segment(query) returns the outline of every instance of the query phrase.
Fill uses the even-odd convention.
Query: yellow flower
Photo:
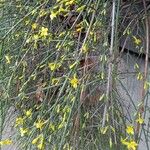
[[[13,143],[12,140],[8,139],[4,139],[6,140],[1,140],[0,142],[0,146],[7,145],[9,145]]]
[[[22,137],[27,133],[30,131],[26,128],[22,128],[21,126],[20,131],[21,137]]]
[[[61,5],[58,11],[59,13],[63,12],[67,12],[66,11]]]
[[[136,122],[140,124],[143,124],[144,123],[144,119],[142,117],[141,119],[140,113],[137,120],[136,118]]]
[[[11,62],[11,57],[8,55],[5,56],[6,62],[8,64],[12,63]]]
[[[44,139],[43,134],[40,134],[40,135],[36,137],[36,138],[32,140],[32,144],[37,145],[37,147],[39,150],[43,150],[44,148]]]
[[[57,13],[54,13],[52,10],[50,16],[51,20],[52,20],[57,17]]]
[[[137,144],[134,140],[127,141],[127,139],[122,139],[121,137],[121,143],[124,145],[126,145],[128,150],[136,150]]]
[[[39,136],[37,137],[36,138],[32,140],[32,144],[37,144],[39,140]]]
[[[74,76],[71,80],[70,78],[70,83],[72,86],[72,87],[76,89],[79,83],[79,81],[76,77],[76,75],[74,75]]]
[[[108,126],[101,128],[100,130],[102,134],[106,134],[107,130],[108,130]]]
[[[48,65],[51,71],[53,71],[59,68],[61,65],[60,63],[49,63]]]
[[[126,131],[127,133],[133,135],[134,133],[134,131],[133,126],[127,126]]]
[[[127,145],[128,144],[127,139],[122,139],[122,136],[121,138],[121,142],[123,145]]]
[[[39,13],[39,17],[42,17],[46,15],[48,13],[43,9],[41,9]]]
[[[36,128],[42,130],[42,129],[44,125],[47,121],[42,121],[44,120],[39,119],[38,122],[35,123]]]
[[[141,74],[140,71],[137,75],[137,80],[142,80],[143,78],[142,72]]]
[[[18,117],[17,119],[16,117],[15,127],[19,126],[17,125],[22,125],[24,120],[22,117]]]
[[[137,144],[133,139],[132,141],[128,142],[127,146],[128,150],[136,150]]]
[[[48,34],[48,28],[42,27],[40,33],[42,34],[39,34],[43,37],[46,37]]]
[[[49,63],[48,65],[51,71],[55,70],[56,66],[56,64],[54,63]]]
[[[145,90],[149,88],[150,86],[150,82],[145,81],[144,86],[144,88]]]
[[[41,143],[37,145],[37,147],[39,150],[43,150],[44,148],[44,143],[42,141]]]
[[[37,28],[37,23],[33,23],[32,26],[32,28],[33,30]]]
[[[142,41],[134,36],[133,37],[134,42],[136,45],[140,45]]]
[[[53,78],[52,81],[52,85],[58,85],[60,79],[58,78]]]
[[[32,109],[28,109],[30,110],[25,111],[25,114],[27,117],[31,117],[32,115]]]
[[[75,30],[78,32],[81,32],[83,28],[84,27],[79,27]]]
[[[75,4],[76,1],[74,0],[69,0],[71,1],[67,1],[65,4],[66,6]]]

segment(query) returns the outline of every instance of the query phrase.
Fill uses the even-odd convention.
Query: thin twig
[[[106,118],[107,108],[109,103],[108,98],[109,98],[110,90],[112,84],[111,81],[112,83],[112,78],[111,74],[112,70],[112,61],[110,61],[108,65],[108,75],[107,84],[106,95],[107,99],[104,110],[103,117],[102,127],[106,126],[105,125]],[[113,0],[112,9],[112,14],[111,29],[111,39],[110,52],[110,56],[111,60],[113,58],[113,54],[114,40],[115,23],[115,8],[116,2],[117,1]]]
[[[149,31],[150,33],[149,28],[149,23],[147,10],[146,6],[146,2],[147,1],[143,0],[144,11],[145,15],[145,19],[146,35],[146,45],[145,60],[144,75],[142,85],[141,96],[141,100],[143,105],[141,105],[141,107],[139,109],[137,114],[140,114],[141,117],[144,111],[144,106],[145,96],[147,89],[144,88],[144,85],[147,79],[148,73],[148,64],[149,50],[150,46],[149,48],[149,41],[150,43],[149,38]],[[139,123],[137,123],[136,128],[136,138],[138,138],[141,126]]]

